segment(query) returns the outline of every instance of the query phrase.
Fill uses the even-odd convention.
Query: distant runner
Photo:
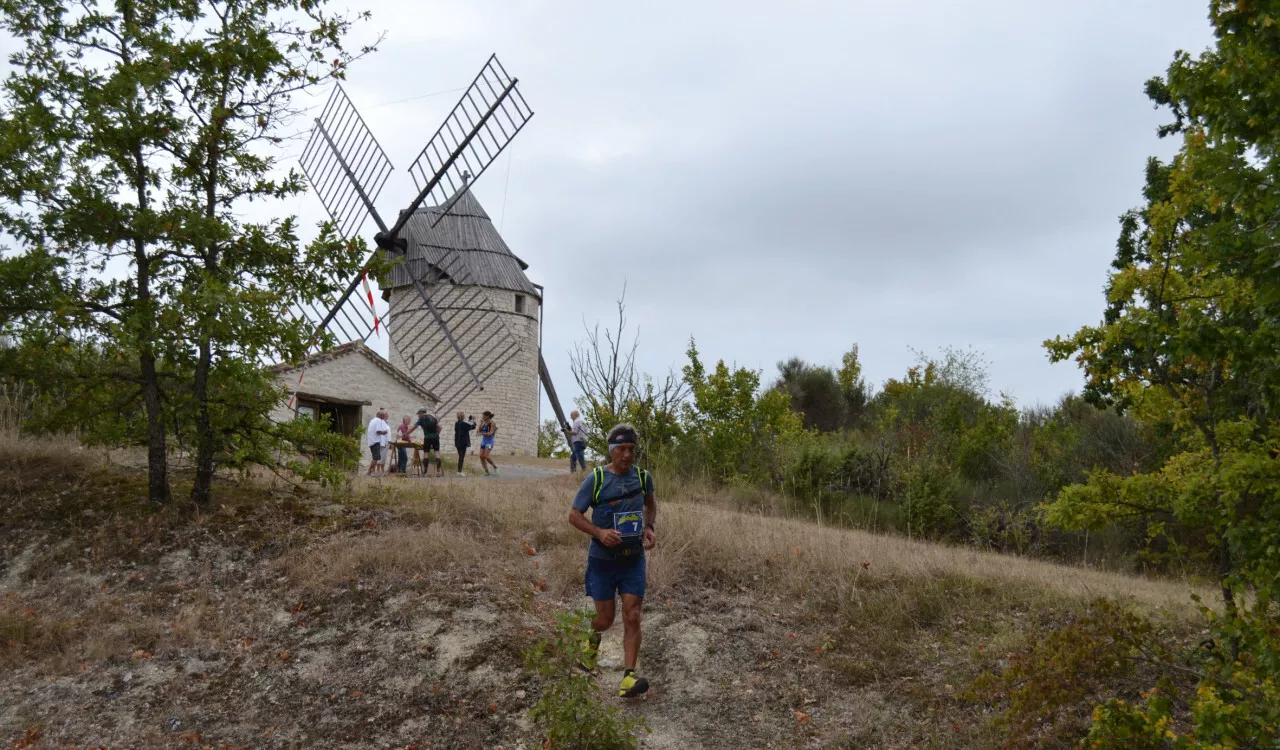
[[[593,632],[583,647],[582,666],[590,671],[596,667],[601,633],[611,627],[615,617],[616,597],[621,594],[624,626],[624,672],[619,691],[619,697],[634,697],[646,692],[649,686],[647,679],[636,675],[636,667],[641,640],[642,605],[646,587],[646,565],[644,551],[654,547],[657,509],[652,473],[634,466],[638,437],[634,427],[624,423],[614,427],[608,434],[610,465],[595,468],[581,485],[573,501],[569,522],[575,529],[592,536],[584,579],[587,595],[594,600],[596,616],[592,623]],[[591,521],[583,514],[589,509],[593,510]]]
[[[423,465],[424,475],[426,474],[430,460],[434,458],[437,477],[443,477],[442,464],[440,455],[439,424],[437,419],[424,408],[417,410],[418,419],[411,432],[421,427],[424,433],[423,454]]]
[[[491,458],[491,452],[495,445],[495,438],[497,430],[496,424],[492,419],[494,413],[484,410],[478,430],[481,437],[479,455],[482,467],[485,471],[486,477],[490,474],[488,466],[492,466],[494,475],[500,475],[500,471]]]

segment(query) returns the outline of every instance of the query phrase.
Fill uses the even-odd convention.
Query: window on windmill
[[[515,312],[519,313],[523,313],[525,310],[525,296],[520,294],[515,294]]]

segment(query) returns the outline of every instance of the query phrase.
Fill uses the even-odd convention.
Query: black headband
[[[612,446],[629,443],[634,444],[638,442],[638,436],[634,430],[621,430],[615,434],[610,438],[609,443]]]

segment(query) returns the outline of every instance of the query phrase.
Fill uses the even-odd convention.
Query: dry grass
[[[718,587],[741,587],[801,598],[840,609],[859,604],[861,593],[887,584],[951,579],[1080,601],[1101,597],[1132,600],[1147,610],[1193,611],[1190,593],[1212,594],[1210,590],[1187,581],[1145,578],[847,529],[824,528],[810,522],[723,510],[701,490],[687,498],[678,489],[660,500],[660,545],[649,557],[649,582],[654,591],[691,582]],[[551,555],[551,569],[569,568],[569,572],[557,577],[566,589],[576,584],[586,540],[567,525],[568,503],[575,485],[571,478],[503,483],[449,483],[424,493],[402,488],[364,494],[365,500],[386,504],[428,528],[406,534],[438,534],[437,544],[458,546],[458,554],[470,560],[475,540],[520,538]],[[441,536],[440,525],[457,533]],[[513,549],[515,545],[496,542],[497,546]]]
[[[452,564],[467,566],[479,564],[487,555],[485,546],[473,536],[457,528],[434,524],[427,528],[396,528],[385,532],[356,536],[344,536],[324,541],[297,554],[284,556],[279,562],[280,569],[294,583],[309,593],[320,593],[363,580],[390,583],[411,579],[415,575],[445,568]]]
[[[19,435],[16,430],[0,430],[0,466],[21,468],[26,475],[52,474],[59,475],[72,475],[98,463],[103,459],[103,452],[83,447],[73,436],[61,436]]]

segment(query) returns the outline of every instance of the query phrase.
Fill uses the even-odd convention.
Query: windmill
[[[392,324],[397,331],[390,344],[391,358],[438,396],[437,414],[446,414],[480,391],[511,362],[531,362],[531,347],[537,349],[536,370],[560,425],[566,422],[537,340],[513,328],[511,311],[496,309],[486,285],[487,268],[478,268],[465,251],[431,239],[458,222],[489,221],[470,194],[470,188],[534,115],[516,85],[495,56],[491,56],[408,169],[418,193],[389,226],[374,205],[394,168],[374,136],[339,84],[317,118],[300,164],[341,236],[352,240],[370,217],[377,227],[374,250],[361,273],[346,282],[345,291],[335,298],[320,300],[328,309],[311,306],[291,311],[316,324],[317,335],[325,330],[341,341],[368,340],[381,326],[368,285],[367,269],[379,254],[391,262],[392,275],[413,299],[414,305],[393,304]],[[523,313],[521,296],[515,296],[515,313]]]

